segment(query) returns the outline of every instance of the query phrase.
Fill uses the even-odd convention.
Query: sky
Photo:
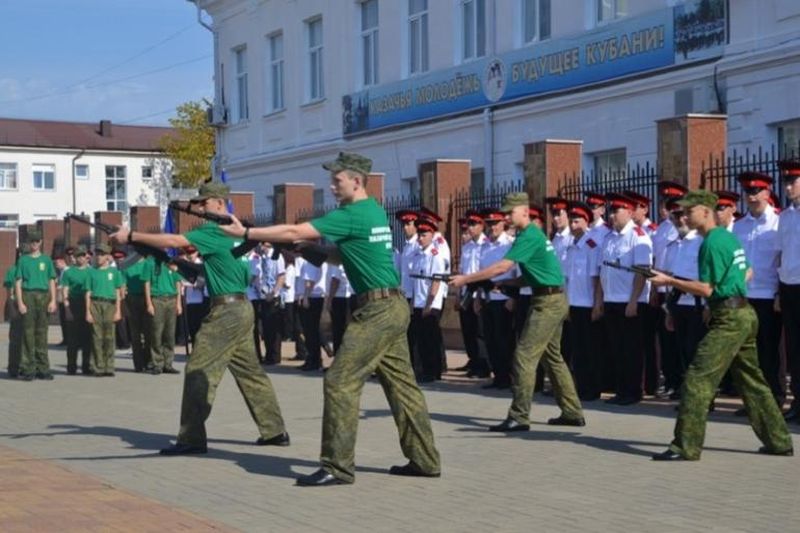
[[[213,97],[213,41],[211,33],[198,23],[195,5],[185,0],[0,0],[0,20],[3,28],[0,32],[0,117],[92,122],[108,119],[117,124],[167,125],[179,103]]]

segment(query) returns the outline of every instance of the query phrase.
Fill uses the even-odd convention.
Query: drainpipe
[[[219,71],[219,36],[212,26],[202,20],[202,9],[197,0],[189,0],[195,4],[197,12],[197,19],[198,23],[209,31],[213,36],[214,85],[215,85],[213,105],[219,102],[224,105],[221,96],[220,90],[224,81],[221,77]],[[214,159],[219,161],[220,168],[222,163],[219,160],[219,152],[222,142],[222,132],[220,127],[214,127],[215,137],[215,154]],[[212,173],[212,180],[215,166],[212,159],[211,175]]]
[[[76,180],[75,165],[76,161],[85,154],[86,150],[83,149],[75,155],[72,159],[72,213],[74,214],[77,212],[76,207]]]
[[[490,188],[495,185],[494,164],[494,124],[493,109],[490,107],[486,107],[483,112],[484,146],[484,175],[489,179],[485,181],[484,188],[487,184]],[[496,37],[497,33],[496,28],[497,19],[496,12],[496,0],[488,0],[487,13],[487,55],[490,59],[496,55]]]

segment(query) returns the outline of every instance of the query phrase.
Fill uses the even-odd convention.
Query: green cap
[[[107,244],[97,244],[95,247],[95,251],[104,254],[111,254],[112,249],[110,248],[112,247]]]
[[[82,245],[79,245],[73,249],[73,255],[76,257],[80,256],[87,255],[88,252],[86,247]]]
[[[350,170],[361,173],[365,176],[369,174],[372,168],[372,160],[356,153],[340,152],[338,156],[335,160],[324,163],[322,167],[327,170],[336,173],[346,170]]]
[[[36,241],[40,241],[42,240],[42,236],[41,232],[37,229],[33,229],[26,232],[26,240],[28,243]]]
[[[194,202],[202,201],[211,198],[227,199],[231,189],[225,184],[218,182],[208,182],[201,185],[198,192],[198,195],[192,198],[191,201]]]
[[[505,198],[504,202],[500,210],[505,213],[511,212],[513,208],[517,206],[524,206],[527,208],[529,205],[529,198],[527,192],[513,192],[507,194]]]
[[[684,197],[677,202],[678,205],[685,208],[688,208],[701,205],[714,210],[719,200],[718,196],[713,192],[705,190],[690,190]]]

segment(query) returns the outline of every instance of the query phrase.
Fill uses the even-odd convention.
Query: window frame
[[[56,164],[40,163],[35,163],[31,165],[32,190],[35,192],[54,192],[57,190],[56,185]],[[36,187],[36,176],[37,172],[43,172],[42,168],[46,167],[52,169],[52,188],[47,188],[46,186]],[[43,185],[46,185],[45,181],[46,177],[42,175],[43,181]]]
[[[486,0],[458,0],[458,9],[459,11],[457,19],[461,24],[460,55],[460,61],[465,62],[472,61],[486,56],[487,48],[487,23]],[[467,36],[471,35],[471,41],[468,46]],[[470,6],[471,14],[467,13],[468,6]],[[483,20],[479,20],[481,11]],[[481,10],[478,6],[482,6]]]
[[[127,165],[105,165],[104,181],[105,187],[104,201],[106,206],[106,210],[111,211],[117,211],[125,213],[129,206],[127,196],[128,192],[127,183]],[[117,197],[117,190],[116,182],[122,181],[124,185],[123,190],[124,198],[121,199]],[[114,198],[109,198],[108,191],[109,179],[114,183]],[[117,175],[118,169],[123,169],[123,177]],[[109,176],[109,169],[113,169],[113,176]]]
[[[15,229],[19,227],[19,213],[0,213],[0,229]],[[11,220],[12,218],[16,221]],[[8,217],[7,219],[4,217]]]
[[[614,149],[600,151],[591,153],[592,161],[592,167],[594,171],[595,184],[599,184],[611,180],[624,179],[627,175],[627,149],[623,147]],[[622,155],[622,165],[612,166],[611,164],[614,157],[618,157]],[[607,163],[605,172],[601,172],[600,167],[603,165],[600,163]],[[602,162],[603,158],[607,161]]]
[[[141,165],[141,179],[144,181],[150,181],[153,179],[154,175],[154,169],[152,165]],[[145,170],[148,170],[150,175],[148,176],[145,175]]]
[[[249,121],[249,82],[247,56],[247,45],[241,45],[233,49],[234,77],[234,84],[236,88],[234,105],[235,115],[235,122],[240,123]]]
[[[776,143],[778,147],[778,151],[780,158],[800,157],[800,119],[796,119],[781,122],[776,125]],[[787,141],[786,136],[786,128],[794,130],[790,136],[791,140]],[[787,154],[786,148],[790,149]]]
[[[0,168],[0,187],[0,191],[19,191],[19,164],[15,162],[0,162],[0,165],[4,165],[13,166],[13,175],[14,185],[13,187],[9,187],[5,185],[7,178],[5,173],[11,169]]]
[[[267,35],[267,67],[266,71],[267,83],[267,103],[266,108],[269,114],[280,112],[286,109],[285,96],[285,43],[283,30],[279,30]],[[280,56],[276,56],[276,43],[280,43]]]
[[[519,27],[519,43],[523,46],[532,44],[550,39],[552,35],[552,0],[520,0],[519,5],[520,24]],[[527,32],[528,26],[527,21],[530,7],[530,3],[534,3],[535,17],[535,35],[529,39]],[[542,4],[547,3],[547,18],[543,17],[543,13]],[[545,35],[543,31],[546,25],[547,32]]]
[[[75,164],[75,180],[88,181],[90,178],[90,169],[88,164]],[[83,176],[78,173],[78,168],[84,168],[86,172]]]
[[[628,0],[592,0],[594,5],[594,19],[595,25],[599,26],[604,25],[628,16]],[[610,3],[611,15],[607,18],[603,18],[603,9],[602,5],[605,1]]]
[[[428,0],[408,0],[407,6],[408,58],[407,68],[409,77],[423,74],[429,71],[430,67],[429,46],[429,7]],[[415,24],[419,25],[419,64],[415,69],[414,44],[415,40],[414,29]],[[419,2],[424,2],[424,8],[412,13],[412,3],[416,1]]]
[[[306,37],[306,61],[307,83],[305,84],[306,98],[306,103],[313,103],[321,101],[325,99],[324,67],[324,29],[322,16],[318,15],[305,21]],[[319,42],[314,44],[312,40],[314,37],[314,26],[319,23]],[[315,74],[317,83],[315,84]]]
[[[359,17],[360,73],[359,85],[362,87],[370,87],[380,84],[379,67],[379,53],[380,49],[379,44],[380,10],[378,0],[363,0],[359,2]],[[365,28],[365,15],[366,5],[374,3],[376,14],[374,25],[369,27]],[[366,69],[368,64],[371,70]]]

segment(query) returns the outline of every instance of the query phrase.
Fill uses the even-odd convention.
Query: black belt
[[[719,300],[709,301],[709,306],[712,308],[717,308],[738,309],[743,308],[749,305],[748,299],[740,296],[736,296]]]
[[[356,296],[358,305],[362,307],[366,302],[389,298],[393,296],[404,296],[400,289],[396,288],[381,288],[361,293]]]
[[[155,299],[160,300],[167,299],[172,300],[176,299],[176,296],[178,295],[162,295],[158,296],[151,296],[151,299]]]
[[[540,296],[560,294],[564,292],[562,286],[545,286],[541,287],[532,287],[532,295],[536,297]]]
[[[111,298],[95,297],[93,296],[91,297],[92,301],[109,302],[116,302],[116,300],[115,298]]]
[[[239,301],[246,301],[247,299],[246,295],[242,293],[235,293],[233,294],[218,295],[210,298],[212,306],[221,305],[233,303]]]

